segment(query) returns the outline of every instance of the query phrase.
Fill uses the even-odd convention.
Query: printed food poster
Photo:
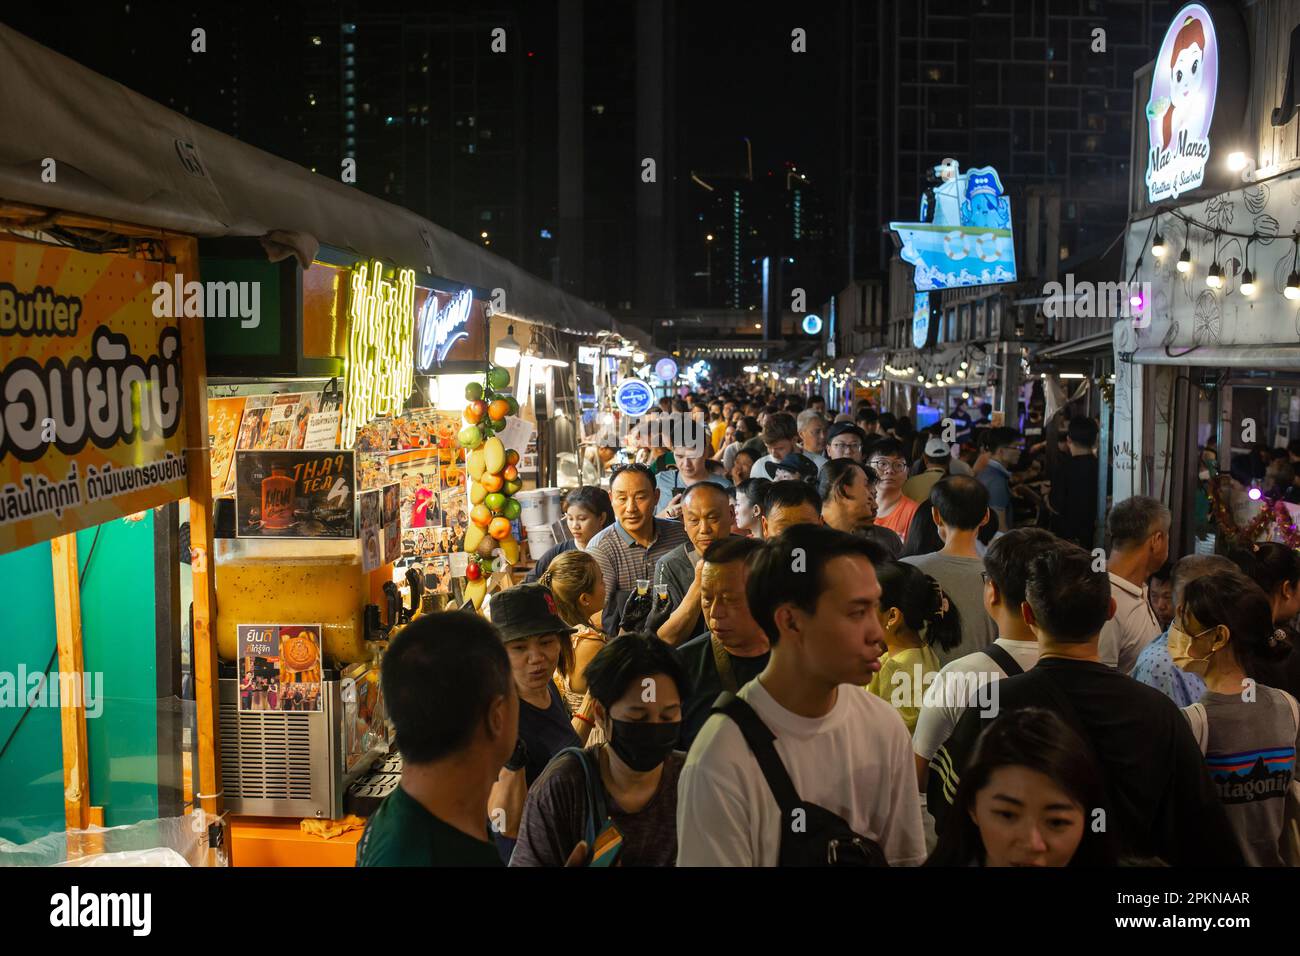
[[[245,396],[208,399],[208,421],[211,450],[210,465],[211,485],[214,493],[220,495],[227,487],[232,462],[246,401]]]
[[[401,554],[401,536],[402,530],[400,504],[400,485],[391,483],[382,490],[382,511],[381,520],[384,536],[383,559],[384,563],[393,563]]]
[[[154,316],[155,284],[170,286],[175,267],[159,262],[16,241],[0,241],[0,377],[4,382],[4,426],[0,434],[0,554],[188,496],[185,425],[182,406],[181,341],[178,319]]]
[[[241,624],[237,627],[239,700],[238,711],[319,711],[323,709],[322,628],[320,624],[303,625],[285,624]]]
[[[235,454],[236,537],[326,538],[352,538],[357,537],[355,459],[353,452],[292,450],[277,451],[237,450]]]
[[[362,544],[363,570],[368,573],[383,565],[382,507],[382,492],[378,490],[362,492],[359,497],[360,532]]]

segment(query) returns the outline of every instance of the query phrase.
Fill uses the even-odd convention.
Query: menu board
[[[238,624],[237,628],[238,656],[239,711],[319,711],[323,709],[322,624]]]
[[[357,538],[355,456],[351,451],[237,451],[235,458],[236,537],[325,538]]]

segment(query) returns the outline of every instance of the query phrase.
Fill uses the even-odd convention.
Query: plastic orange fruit
[[[506,451],[505,462],[506,465],[517,465],[520,459],[519,452],[513,449]]]
[[[501,491],[505,480],[501,475],[495,475],[486,473],[481,477],[481,482],[483,486],[489,493]]]
[[[497,399],[488,406],[488,415],[492,421],[499,421],[505,418],[509,411],[509,405],[504,399]]]
[[[510,521],[503,517],[497,517],[492,519],[488,526],[488,532],[491,537],[497,540],[501,540],[509,536],[511,532],[511,528]]]
[[[464,419],[471,424],[477,424],[481,421],[482,417],[480,410],[477,406],[482,402],[475,402],[467,405],[463,413]]]
[[[473,507],[470,517],[473,522],[480,527],[488,528],[492,519],[491,511],[484,504],[480,504]]]
[[[506,466],[501,476],[507,481],[515,481],[518,477],[517,467],[514,464]]]

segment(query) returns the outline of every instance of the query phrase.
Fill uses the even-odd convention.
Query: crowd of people
[[[1022,431],[962,405],[928,429],[862,401],[852,414],[828,414],[824,401],[748,388],[662,400],[655,414],[698,424],[691,440],[600,455],[609,489],[589,483],[567,495],[568,540],[545,555],[527,581],[491,596],[487,619],[463,610],[419,617],[394,638],[383,660],[382,685],[404,763],[401,787],[373,815],[357,852],[361,865],[664,866],[878,865],[1300,865],[1300,785],[1293,774],[1300,727],[1300,657],[1291,653],[1300,606],[1300,552],[1269,541],[1223,555],[1171,555],[1169,510],[1157,499],[1134,495],[1099,514],[1098,422],[1083,415],[1029,416]]]

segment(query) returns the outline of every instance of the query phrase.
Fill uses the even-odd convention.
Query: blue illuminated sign
[[[648,384],[639,379],[629,379],[622,382],[616,391],[615,400],[618,407],[625,415],[639,416],[645,414],[654,403],[654,392]]]
[[[817,314],[806,314],[802,321],[802,327],[804,332],[809,335],[817,335],[822,331],[823,323],[822,319]]]
[[[654,373],[657,378],[664,382],[671,382],[675,380],[678,374],[678,367],[674,360],[668,357],[664,357],[657,362],[654,368]]]
[[[1017,280],[1010,205],[996,170],[990,167],[975,168],[961,174],[955,160],[945,160],[937,170],[941,181],[933,190],[933,201],[927,193],[921,204],[922,218],[932,214],[932,222],[890,222],[890,229],[897,233],[902,245],[900,257],[915,267],[914,284],[917,291],[1013,282]]]
[[[930,325],[930,296],[928,292],[917,292],[914,297],[913,328],[913,346],[919,349],[925,348],[928,342]]]

